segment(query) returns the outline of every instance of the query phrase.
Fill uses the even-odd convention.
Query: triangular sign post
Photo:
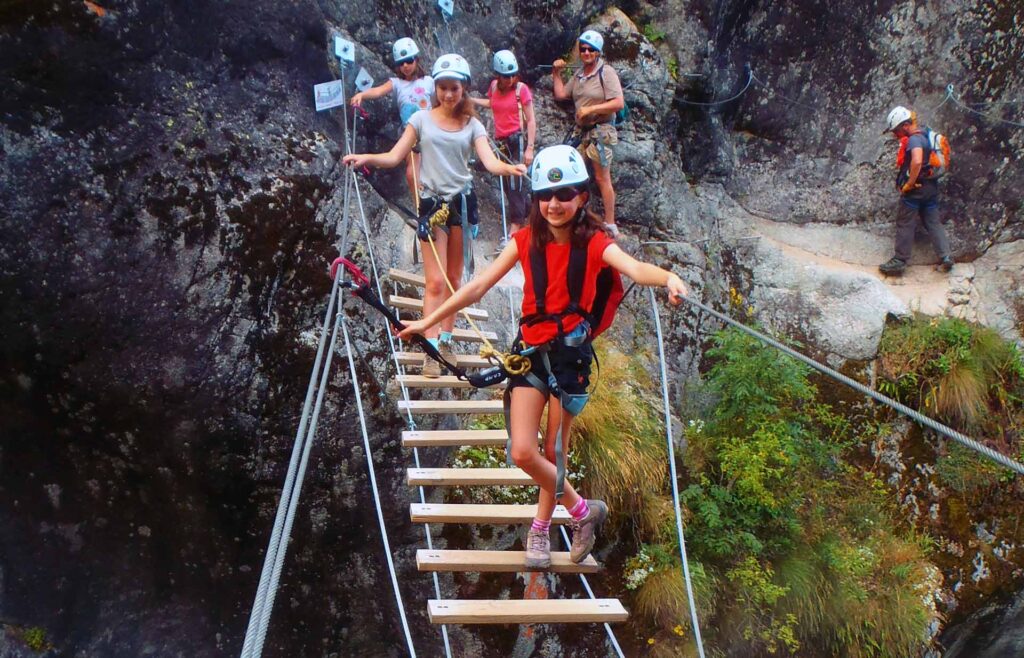
[[[373,85],[373,77],[367,72],[365,68],[360,68],[354,83],[356,88],[361,92],[364,92]]]
[[[453,0],[438,0],[438,5],[445,19],[449,19],[452,18],[454,10],[454,4]]]

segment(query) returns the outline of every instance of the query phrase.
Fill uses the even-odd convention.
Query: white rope
[[[504,177],[499,175],[499,183],[501,206],[503,232],[506,242],[511,239],[508,230],[506,215],[506,205],[504,181]],[[510,287],[506,286],[506,291],[510,309],[510,320],[513,325],[513,332],[516,321],[516,316],[512,292]],[[512,333],[509,337],[509,343],[515,339],[516,333]]]
[[[350,339],[345,318],[341,307],[344,305],[339,305],[338,319],[335,325],[340,324],[344,336],[350,371],[364,445],[364,449],[377,518],[381,533],[391,581],[399,612],[406,643],[411,657],[415,658],[416,654],[405,612],[389,542],[387,530],[380,501],[375,472],[372,449],[370,445],[354,358]],[[343,268],[338,268],[343,272]]]
[[[605,622],[603,625],[611,643],[619,658],[626,658],[609,623]],[[587,593],[591,599],[597,599],[585,575],[579,573],[579,577]],[[564,525],[559,526],[563,540],[570,551],[572,545]]]
[[[663,335],[654,287],[649,289],[652,312],[654,319],[658,344],[667,447],[674,508],[682,571],[685,583],[695,641],[700,658],[705,657],[689,567],[682,521],[672,433],[667,370]]]
[[[353,170],[351,173],[364,236],[371,265],[371,269],[379,298],[384,299],[383,292],[368,229],[368,224],[356,174]],[[401,375],[405,372],[397,357],[396,338],[393,334],[389,323],[385,317],[384,322],[384,332],[387,337],[392,360],[395,366],[396,374]],[[451,658],[451,648],[448,634],[447,625],[441,625],[441,630],[445,651],[446,658]],[[437,572],[431,572],[436,598],[441,599],[441,591]],[[433,550],[432,540],[429,524],[424,524],[424,531],[428,550]],[[416,425],[411,412],[411,405],[406,404],[406,412],[409,429],[415,429]],[[403,399],[408,403],[410,399],[408,388],[399,380]],[[413,452],[415,465],[417,469],[421,468],[418,448],[414,447]],[[422,486],[417,486],[421,504],[426,504],[424,491]]]
[[[746,93],[754,79],[753,71],[747,66],[747,78],[746,83],[740,91],[731,97],[727,99],[717,101],[705,102],[691,101],[677,97],[677,101],[687,105],[702,107],[714,107],[726,104],[736,100]]]
[[[955,105],[970,113],[995,122],[1003,123],[1016,128],[1024,128],[1024,123],[1007,120],[996,116],[984,113],[975,109],[964,103],[954,91],[953,84],[947,85],[947,94],[953,101]]]

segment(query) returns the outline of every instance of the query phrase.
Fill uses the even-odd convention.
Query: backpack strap
[[[546,261],[546,256],[544,252],[537,249],[531,244],[529,250],[530,268],[532,276],[532,280],[535,299],[535,316],[542,316],[546,314],[546,309],[545,298],[548,280]]]
[[[587,265],[587,255],[588,250],[586,246],[580,247],[573,245],[570,250],[570,255],[569,264],[567,270],[567,286],[570,300],[567,310],[579,311]]]
[[[517,81],[515,88],[515,97],[517,105],[517,116],[519,123],[520,136],[524,126],[524,113],[521,98],[521,87],[523,83]],[[521,147],[519,151],[523,151]],[[521,152],[519,157],[522,157]]]
[[[497,80],[493,79],[491,82],[487,93],[488,97],[492,97],[496,93],[497,87]]]

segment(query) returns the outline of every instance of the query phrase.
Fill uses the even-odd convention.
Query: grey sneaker
[[[431,378],[438,378],[441,374],[441,364],[426,354],[424,354],[424,361],[421,373],[424,377]]]
[[[904,273],[906,266],[906,262],[900,258],[894,257],[888,261],[879,266],[879,271],[886,275],[899,276]]]
[[[535,570],[546,569],[550,567],[551,560],[550,553],[550,538],[548,533],[530,528],[527,536],[525,564],[526,569],[531,570]]]
[[[603,501],[587,499],[589,513],[580,521],[573,520],[571,524],[573,532],[572,545],[570,552],[570,558],[575,563],[581,563],[591,552],[595,542],[597,529],[606,520],[608,513],[607,505]]]
[[[500,254],[504,249],[507,245],[510,239],[506,237],[502,237],[495,246],[494,253],[496,255]]]
[[[947,273],[952,269],[955,263],[952,257],[947,256],[942,258],[936,269],[941,272]]]

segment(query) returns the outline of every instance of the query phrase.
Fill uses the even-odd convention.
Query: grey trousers
[[[898,207],[896,225],[895,256],[906,262],[910,260],[915,234],[919,218],[929,235],[936,253],[940,259],[950,255],[950,249],[947,235],[939,217],[937,204],[932,204],[927,207],[913,208],[900,201]]]

